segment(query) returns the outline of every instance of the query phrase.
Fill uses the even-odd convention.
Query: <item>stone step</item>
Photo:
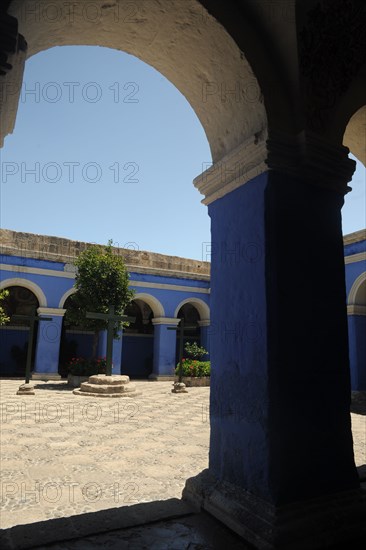
[[[100,384],[105,385],[103,384],[114,385],[129,384],[130,380],[129,376],[125,375],[114,375],[108,376],[103,374],[99,374],[97,375],[93,375],[89,377],[89,383],[94,384]]]
[[[95,384],[88,382],[83,382],[81,385],[80,390],[84,392],[101,393],[115,393],[132,392],[136,390],[135,385],[133,384],[103,384],[105,385],[99,384]]]

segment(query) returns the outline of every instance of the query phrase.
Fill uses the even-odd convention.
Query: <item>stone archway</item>
[[[353,525],[361,525],[362,501],[352,447],[349,412],[349,382],[341,208],[354,167],[346,148],[341,146],[344,130],[350,116],[362,106],[354,86],[365,68],[362,48],[354,48],[361,56],[353,56],[351,35],[359,46],[365,36],[355,12],[363,3],[350,1],[301,2],[289,1],[292,19],[270,17],[269,10],[280,3],[276,1],[263,2],[203,1],[136,3],[141,19],[112,21],[114,4],[103,5],[108,21],[76,16],[73,21],[54,18],[52,23],[22,17],[20,0],[11,3],[11,13],[20,19],[20,29],[30,44],[30,55],[54,45],[95,43],[127,51],[151,64],[164,75],[184,94],[200,119],[210,144],[214,165],[196,181],[209,207],[215,251],[211,273],[212,293],[211,312],[218,331],[213,348],[213,373],[211,388],[211,431],[209,472],[188,483],[184,495],[211,512],[259,547],[273,547],[285,538],[290,545],[347,540],[354,534],[348,526],[349,517],[355,518]],[[233,81],[249,85],[252,77],[243,53],[251,41],[251,67],[266,85],[264,94],[271,127],[267,143],[267,113],[259,95],[253,102],[240,101],[246,94],[228,87]],[[302,294],[302,313],[296,313],[292,296]],[[321,283],[325,289],[320,304],[316,303],[314,289]],[[216,20],[204,10],[206,27],[199,19],[203,5],[207,5]],[[155,322],[165,330],[173,318],[163,318]],[[248,335],[246,327],[255,326],[254,336]],[[296,264],[298,277],[289,276]],[[291,519],[286,512],[295,502]],[[347,104],[347,94],[351,96],[352,109]],[[282,104],[278,114],[272,106]]]
[[[135,298],[125,309],[125,314],[129,316],[135,317],[135,322],[124,328],[123,333],[122,353],[121,372],[128,375],[132,378],[148,378],[152,371],[153,367],[154,335],[154,327],[151,321],[155,315],[148,302],[140,298]]]
[[[187,331],[184,336],[183,343],[183,347],[187,343],[192,344],[190,343],[196,342],[198,346],[201,346],[201,328],[199,324],[201,320],[201,316],[196,304],[188,299],[187,299],[183,305],[179,309],[176,314],[177,319],[184,319],[185,324],[190,325],[196,325],[196,329]],[[179,354],[180,336],[177,330],[176,353],[176,365],[179,360]]]
[[[366,130],[365,132],[366,124],[366,105],[364,105],[353,114],[349,120],[348,124],[347,124],[343,138],[343,144],[348,147],[353,155],[366,167]]]
[[[0,376],[24,376],[25,372],[28,344],[29,346],[29,324],[21,320],[11,320],[12,315],[28,315],[34,312],[40,305],[38,298],[26,285],[7,285],[5,288],[9,291],[9,295],[5,299],[3,304],[6,314],[10,319],[9,323],[4,326],[0,327]],[[34,365],[37,336],[37,331],[34,331],[33,341],[32,368]]]
[[[82,2],[65,3],[60,0],[52,3],[51,7],[36,5],[37,14],[30,13],[26,3],[18,0],[12,0],[8,13],[18,19],[20,32],[26,39],[28,46],[27,57],[54,46],[71,45],[97,45],[124,51],[137,57],[155,68],[174,84],[190,103],[205,130],[212,154],[213,161],[216,162],[249,138],[255,135],[264,137],[266,128],[266,115],[258,83],[245,57],[225,29],[195,0],[183,2],[153,2],[142,0],[133,3],[134,9],[132,14],[131,5],[120,0],[111,4],[94,4],[95,9],[85,10]],[[238,104],[242,107],[238,112]],[[14,127],[14,121],[9,126]]]

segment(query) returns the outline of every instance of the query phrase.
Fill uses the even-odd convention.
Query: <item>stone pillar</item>
[[[122,330],[119,330],[118,333],[119,339],[114,338],[113,342],[112,369],[112,374],[121,374],[121,368],[122,346]],[[107,343],[107,331],[106,330],[99,332],[98,347],[98,353],[97,351],[99,357],[106,357]]]
[[[366,341],[365,337],[366,331],[366,306],[362,305],[350,305],[347,307],[348,313],[349,351],[351,375],[351,389],[355,392],[366,392]]]
[[[281,155],[290,155],[291,148],[277,143],[250,141],[200,178],[196,185],[205,193],[211,219],[212,242],[211,269],[211,329],[210,356],[212,365],[210,412],[211,430],[209,468],[197,477],[187,481],[183,496],[211,513],[259,548],[280,548],[315,547],[319,540],[345,541],[357,524],[362,525],[362,498],[354,460],[350,416],[350,382],[348,352],[345,281],[341,219],[342,200],[354,167],[343,146],[334,150],[317,142],[298,145],[298,154],[284,167]],[[247,158],[251,163],[246,171]]]
[[[59,354],[61,338],[63,317],[66,311],[65,309],[41,307],[37,308],[37,314],[41,317],[51,318],[51,321],[38,322],[38,328],[34,371],[32,374],[32,380],[58,380],[62,377],[58,374],[59,360]]]
[[[205,356],[201,359],[205,360],[209,360],[210,346],[210,321],[209,319],[206,319],[198,321],[198,325],[200,326],[200,335],[201,347],[202,347],[208,351],[208,356]]]
[[[176,331],[172,330],[168,330],[168,327],[177,327],[181,319],[161,317],[159,318],[153,318],[152,322],[154,326],[154,348],[153,371],[149,378],[153,380],[175,380],[176,356]]]

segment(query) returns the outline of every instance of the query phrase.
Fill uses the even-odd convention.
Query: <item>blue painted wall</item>
[[[130,378],[146,378],[152,373],[153,359],[153,355],[154,335],[128,335],[124,334],[122,341],[122,356],[121,373],[130,376]]]
[[[23,376],[25,372],[26,359],[25,346],[28,342],[28,337],[29,333],[28,330],[23,330],[7,329],[3,326],[0,330],[0,376]],[[17,360],[12,351],[14,347],[19,349],[17,355],[21,353],[20,360]]]
[[[350,360],[351,380],[351,386],[353,391],[366,391],[366,316],[351,315],[348,317],[349,339]]]

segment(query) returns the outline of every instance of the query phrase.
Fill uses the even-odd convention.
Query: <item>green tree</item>
[[[7,290],[1,290],[0,293],[0,326],[3,325],[4,325],[10,320],[8,316],[7,316],[4,308],[1,304],[4,299],[9,295],[9,291]]]
[[[77,270],[75,282],[76,293],[71,296],[65,316],[65,322],[69,325],[80,327],[94,331],[92,359],[95,359],[99,335],[99,332],[107,328],[107,322],[102,320],[86,319],[86,311],[92,312],[107,313],[110,306],[114,306],[116,314],[122,314],[128,303],[133,299],[134,291],[128,288],[129,282],[129,276],[123,259],[113,253],[112,243],[110,239],[107,246],[103,247],[97,245],[93,245],[82,252],[75,262]],[[116,323],[115,330],[115,337],[120,328],[128,323]]]
[[[208,351],[203,348],[198,346],[197,342],[194,342],[191,344],[187,342],[184,347],[185,350],[189,357],[200,360],[204,355],[208,355]]]

